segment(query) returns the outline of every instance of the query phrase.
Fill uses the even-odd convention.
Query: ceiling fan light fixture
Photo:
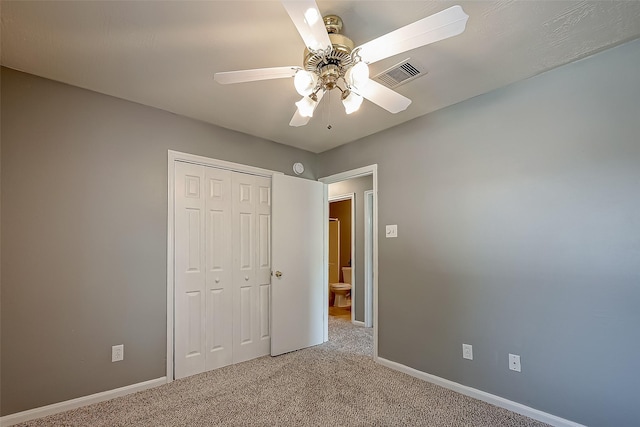
[[[303,98],[295,103],[297,109],[289,124],[295,127],[306,125],[324,94],[337,88],[342,94],[341,98],[347,114],[357,111],[365,98],[375,104],[393,114],[403,111],[412,103],[410,99],[377,82],[377,77],[370,79],[368,65],[395,55],[455,36],[464,32],[469,17],[460,6],[454,6],[404,26],[356,47],[352,40],[341,33],[343,28],[342,19],[336,15],[321,16],[315,0],[280,0],[305,44],[302,66],[277,67],[230,72],[216,73],[214,79],[221,84],[236,83],[290,77],[294,77],[294,87]]]
[[[313,92],[317,84],[318,78],[316,74],[305,70],[300,70],[296,72],[294,79],[294,85],[298,93],[303,96],[307,96]]]
[[[369,79],[369,68],[367,64],[363,61],[359,61],[352,67],[347,70],[345,74],[345,79],[347,83],[351,86],[362,89],[367,83]]]
[[[312,117],[316,106],[318,102],[314,100],[307,96],[305,96],[299,101],[295,103],[301,116],[306,117]]]
[[[349,90],[345,90],[342,95],[342,102],[345,108],[346,114],[351,114],[359,109],[363,101],[363,97]]]

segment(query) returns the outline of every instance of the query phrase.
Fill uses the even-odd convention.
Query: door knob
[[[249,280],[249,276],[245,276],[245,281],[248,281]]]
[[[275,274],[277,278],[280,278],[282,276],[282,272],[278,271],[276,271]]]
[[[215,283],[219,283],[220,281],[221,280],[217,277],[215,280]]]

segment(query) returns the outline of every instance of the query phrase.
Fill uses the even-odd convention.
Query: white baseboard
[[[45,406],[13,414],[7,415],[0,418],[0,426],[5,427],[31,420],[63,412],[80,407],[112,399],[118,397],[137,392],[156,387],[167,383],[167,376],[135,384],[74,399]]]
[[[441,378],[377,356],[374,361],[389,368],[477,399],[545,423],[558,427],[586,427],[586,426],[521,404],[492,394]],[[167,383],[167,377],[160,378],[123,387],[37,408],[5,416],[0,418],[0,427],[8,427],[23,422],[51,415],[84,406],[112,399],[121,396],[156,387]],[[364,323],[354,321],[354,324]]]
[[[361,321],[353,320],[352,323],[353,324],[357,326],[365,327],[365,323]]]
[[[476,389],[430,374],[415,369],[380,357],[375,360],[382,365],[392,369],[440,386],[494,405],[528,417],[551,425],[557,427],[586,427],[586,426],[524,405],[480,390]]]

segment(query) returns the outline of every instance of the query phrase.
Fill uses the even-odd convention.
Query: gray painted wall
[[[1,327],[2,415],[13,413],[164,376],[166,372],[166,293],[167,149],[171,149],[289,173],[295,160],[306,164],[305,177],[315,177],[315,154],[220,128],[133,103],[2,68],[1,78],[2,196],[2,294]],[[111,364],[111,345],[125,344],[125,361]]]
[[[355,274],[355,320],[364,322],[364,191],[373,189],[373,180],[372,176],[365,176],[357,178],[351,179],[328,185],[328,197],[355,193],[355,241],[356,251]]]
[[[634,426],[640,417],[637,401],[637,356],[640,352],[640,246],[638,238],[640,211],[640,120],[640,40],[460,104],[318,156],[138,105],[2,68],[1,261],[2,415],[163,376],[165,367],[166,152],[169,148],[289,173],[292,161],[305,162],[308,177],[323,176],[375,163],[379,164],[379,356],[591,426]],[[507,371],[507,352],[522,355],[522,374]],[[110,345],[125,343],[125,362],[110,363]],[[384,224],[398,223],[399,238],[384,240]],[[461,359],[462,342],[474,345],[474,362]]]
[[[636,41],[457,105],[320,155],[320,177],[377,162],[379,169],[379,355],[384,358],[590,426],[633,426],[640,420],[638,400],[638,357],[640,346],[640,41]],[[522,373],[516,373],[507,369],[508,352],[522,355]],[[398,224],[398,239],[384,239],[384,224]],[[461,343],[474,345],[474,361],[462,360]]]

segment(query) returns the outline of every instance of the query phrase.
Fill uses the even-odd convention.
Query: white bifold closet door
[[[237,363],[270,353],[270,311],[271,244],[270,239],[271,217],[271,180],[268,178],[239,173],[232,173],[232,209],[233,215],[232,228],[233,264],[233,362]]]
[[[271,190],[270,179],[219,169],[180,162],[175,162],[175,325],[174,338],[175,378],[180,378],[268,354],[270,350],[270,291],[271,247],[270,240]]]

